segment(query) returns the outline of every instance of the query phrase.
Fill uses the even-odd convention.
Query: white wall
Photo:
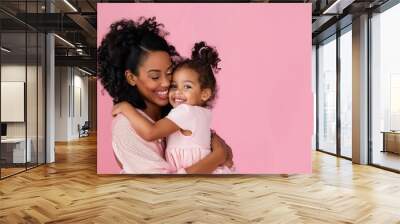
[[[75,113],[73,113],[72,126],[72,131],[71,133],[74,138],[77,138],[79,134],[78,131],[78,123],[81,127],[83,125],[85,121],[88,121],[88,78],[86,77],[80,76],[84,73],[82,73],[78,70],[74,70],[75,75],[74,76],[74,84],[73,82],[74,88],[73,96],[74,102],[74,109]],[[75,72],[79,72],[78,74]]]
[[[1,66],[1,81],[11,81],[26,82],[25,77],[27,72],[28,81],[27,92],[27,109],[28,131],[28,138],[29,134],[34,132],[36,136],[36,124],[37,116],[36,112],[37,102],[36,88],[37,82],[36,78],[36,66],[28,66],[16,64],[6,64]],[[7,124],[7,135],[10,137],[25,137],[25,122],[12,122]],[[2,108],[2,110],[7,110],[7,108]]]
[[[7,65],[2,65],[1,68],[1,80],[4,81],[18,81],[25,82],[25,65],[11,64]],[[25,123],[23,122],[13,122],[11,123],[7,123],[7,136],[10,137],[25,137]],[[6,110],[8,108],[1,108],[2,110]]]
[[[79,137],[78,128],[78,124],[82,126],[88,119],[88,79],[82,72],[75,68],[71,67],[56,67],[56,73],[55,110],[55,127],[56,131],[55,136],[55,141],[70,141]]]
[[[22,82],[26,83],[25,76],[25,65],[11,64],[13,65],[2,65],[1,68],[1,81],[4,82]],[[25,132],[22,128],[20,131],[18,127],[25,122],[11,122],[13,123],[8,123],[8,131],[10,132],[9,136],[12,135],[18,137],[23,137],[25,136]],[[8,110],[10,109],[8,108],[1,108],[2,112],[3,113]],[[22,113],[24,113],[24,108],[20,108],[22,109]],[[6,97],[7,96],[2,96],[2,98]],[[24,94],[23,91],[22,94]]]
[[[56,67],[55,70],[55,141],[68,141],[68,122],[69,112],[68,114],[69,105],[68,101],[70,96],[68,96],[70,79],[69,74],[69,67]]]

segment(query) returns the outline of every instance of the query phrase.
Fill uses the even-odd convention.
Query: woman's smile
[[[165,90],[158,90],[155,92],[158,97],[163,100],[167,100],[168,98],[168,89],[163,89]]]

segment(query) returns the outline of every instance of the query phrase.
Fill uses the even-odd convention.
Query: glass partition
[[[27,140],[26,106],[27,68],[26,63],[27,59],[26,36],[26,32],[4,33],[1,34],[1,94],[1,121],[3,129],[1,144],[1,156],[2,166],[1,175],[4,177],[20,172],[26,169],[26,162],[31,162],[31,155],[30,146],[31,142]]]
[[[18,19],[28,15],[25,13],[39,13],[43,12],[44,1],[0,1],[0,7],[14,11],[10,14],[0,11],[0,45],[1,49],[0,64],[1,97],[0,116],[2,136],[0,147],[0,178],[4,178],[11,175],[21,172],[45,162],[45,60],[46,56],[45,49],[45,35],[39,31]]]

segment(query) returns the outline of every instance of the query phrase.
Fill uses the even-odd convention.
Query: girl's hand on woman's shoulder
[[[128,102],[124,101],[119,103],[118,103],[113,106],[112,115],[112,116],[116,117],[114,116],[117,116],[120,112],[121,114],[126,106],[130,106],[130,104]]]

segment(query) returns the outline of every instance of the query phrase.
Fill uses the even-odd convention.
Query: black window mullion
[[[317,43],[315,53],[316,51],[316,75],[315,79],[316,85],[316,148],[318,151],[319,147],[319,43],[318,45]]]
[[[27,151],[28,147],[27,136],[27,128],[28,124],[27,113],[27,83],[28,79],[27,77],[28,67],[27,69],[28,63],[28,27],[26,23],[25,28],[25,83],[24,94],[25,98],[24,103],[24,110],[25,130],[25,170],[27,170],[27,162],[28,156]],[[25,21],[27,21],[27,0],[25,2]]]
[[[372,68],[371,58],[372,56],[372,28],[371,30],[372,24],[371,22],[372,18],[372,13],[370,10],[368,13],[367,28],[368,26],[367,35],[367,44],[368,48],[367,59],[367,67],[368,65],[367,74],[367,83],[368,87],[367,92],[367,106],[368,108],[367,113],[367,117],[368,121],[367,126],[368,138],[367,136],[368,143],[367,148],[368,146],[368,157],[367,155],[368,164],[373,164],[373,157],[372,126],[372,76],[372,72],[371,74]]]
[[[39,68],[39,32],[36,32],[36,76],[36,120],[36,166],[40,165],[39,164]],[[39,11],[39,0],[37,0],[36,3],[36,12],[38,15]]]
[[[341,90],[340,86],[341,82],[341,74],[340,53],[340,37],[341,35],[340,30],[337,30],[336,35],[336,153],[340,158],[341,156],[341,110],[340,106],[341,100]]]

